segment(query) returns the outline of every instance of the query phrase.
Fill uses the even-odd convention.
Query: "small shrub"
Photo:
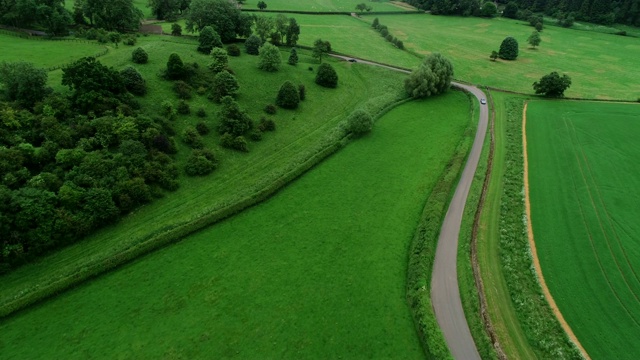
[[[228,133],[226,133],[221,136],[220,141],[222,147],[238,150],[244,152],[248,152],[247,141],[243,136],[239,136],[235,137]]]
[[[207,94],[205,93],[209,90],[204,86],[199,86],[197,90],[196,91],[198,95],[202,95]]]
[[[210,128],[207,124],[207,123],[203,121],[199,121],[196,125],[196,129],[200,135],[206,135],[210,132]]]
[[[136,69],[131,66],[127,66],[119,72],[123,80],[128,91],[135,95],[142,96],[146,94],[146,83],[142,76]]]
[[[309,71],[313,71],[314,70],[313,67],[309,66],[308,69]]]
[[[364,134],[371,131],[373,123],[373,120],[370,114],[366,110],[358,109],[351,113],[347,121],[347,130],[351,132],[357,136]]]
[[[134,36],[128,35],[130,36],[126,36],[123,41],[124,44],[129,46],[133,46],[136,44],[137,40],[138,39]]]
[[[163,116],[170,120],[173,120],[176,114],[176,110],[173,105],[173,104],[170,100],[166,100],[161,103],[161,112]]]
[[[195,149],[202,148],[204,145],[201,137],[197,130],[193,126],[189,126],[184,129],[182,136],[182,140],[190,147]]]
[[[189,104],[183,100],[180,100],[177,106],[177,112],[180,114],[187,115],[191,112]]]
[[[276,114],[277,110],[277,107],[273,104],[269,104],[265,106],[264,110],[266,113],[271,115]]]
[[[171,35],[174,36],[181,36],[182,34],[182,29],[181,25],[177,23],[173,23],[171,27]]]
[[[299,84],[298,86],[299,96],[301,101],[305,100],[306,98],[306,89],[304,84]]]
[[[132,54],[132,62],[140,64],[144,64],[148,62],[148,54],[143,48],[139,47],[133,51]]]
[[[258,127],[259,130],[263,132],[270,131],[274,131],[276,130],[276,126],[275,122],[271,119],[269,119],[262,117],[259,122]]]
[[[206,117],[207,114],[206,113],[205,109],[202,107],[201,107],[197,110],[196,114],[197,116],[202,118]]]
[[[262,40],[257,35],[253,34],[246,39],[245,44],[245,50],[247,54],[254,55],[259,55],[259,49],[262,45]]]
[[[229,56],[233,56],[236,57],[241,55],[241,52],[240,47],[235,44],[232,44],[227,47],[227,52]]]
[[[210,149],[205,148],[201,149],[193,150],[191,154],[187,160],[185,167],[185,171],[187,175],[192,176],[201,176],[206,175],[210,173],[217,168],[218,164],[218,160],[213,152]]]
[[[174,82],[173,91],[177,94],[179,99],[191,99],[192,97],[192,90],[193,90],[191,86],[185,82],[181,80]]]
[[[249,135],[250,140],[255,142],[263,140],[262,139],[262,133],[259,129],[255,129],[257,130],[252,131]]]
[[[278,93],[276,100],[276,104],[281,107],[289,109],[294,109],[298,107],[300,100],[299,93],[297,88],[292,82],[287,80],[281,86]]]
[[[177,53],[171,53],[167,62],[166,76],[170,79],[174,80],[181,79],[186,75],[185,67],[183,61]]]
[[[385,38],[388,42],[392,42],[393,40],[393,36],[390,34],[388,34]]]

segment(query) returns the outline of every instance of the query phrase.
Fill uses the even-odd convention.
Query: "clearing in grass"
[[[372,133],[354,142],[265,202],[236,216],[187,238],[175,245],[153,253],[125,267],[9,318],[0,325],[2,354],[10,358],[35,358],[41,356],[72,359],[100,353],[113,358],[209,357],[278,358],[424,358],[405,299],[406,260],[409,244],[426,199],[470,124],[467,96],[459,92],[451,92],[436,98],[407,103],[388,113],[376,123]]]
[[[636,340],[640,335],[640,244],[637,240],[640,232],[637,222],[640,211],[637,205],[640,194],[640,179],[636,160],[640,157],[640,146],[635,135],[640,131],[640,105],[619,104],[531,101],[527,113],[527,134],[532,224],[538,255],[546,282],[561,312],[588,353],[594,358],[608,358],[633,359],[640,351]]]

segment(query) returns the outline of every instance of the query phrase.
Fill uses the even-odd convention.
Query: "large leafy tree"
[[[293,109],[297,108],[300,101],[300,98],[298,89],[291,81],[287,80],[281,86],[278,93],[276,100],[276,104],[281,107],[289,109]]]
[[[282,58],[279,50],[276,46],[269,43],[265,43],[259,50],[259,61],[258,68],[265,71],[274,72],[279,70],[282,62]]]
[[[156,16],[157,19],[162,20],[172,20],[189,8],[191,0],[149,0],[148,6],[151,10],[152,14]]]
[[[133,0],[111,0],[107,1],[101,0],[84,0],[83,13],[89,19],[91,24],[107,30],[134,31],[138,30],[140,22],[143,18],[142,12],[133,4]]]
[[[216,32],[212,26],[205,26],[200,32],[200,34],[198,38],[199,44],[197,51],[206,54],[210,53],[214,47],[220,48],[223,46],[220,35]]]
[[[423,98],[442,93],[448,90],[450,87],[454,72],[452,63],[445,57],[438,53],[434,53],[426,57],[417,69],[413,71],[405,81],[405,90],[412,98]]]
[[[314,41],[314,43],[312,52],[312,56],[320,61],[320,64],[322,61],[322,56],[331,52],[331,45],[329,41],[323,41],[322,39],[318,39]]]
[[[243,13],[231,2],[227,0],[192,0],[187,17],[186,26],[187,31],[191,32],[200,31],[206,26],[212,26],[215,31],[219,34],[223,42],[229,42],[237,36],[247,36],[251,34],[251,30],[252,20],[250,15]]]
[[[70,12],[64,8],[64,0],[4,0],[0,2],[0,23],[18,27],[27,28],[40,27],[44,28],[48,35],[54,36],[67,34],[68,27],[72,22],[72,18]]]
[[[517,57],[519,52],[518,47],[518,41],[514,38],[509,36],[503,40],[500,46],[499,52],[499,57],[506,60],[515,60]]]
[[[335,70],[329,63],[323,63],[318,67],[318,71],[316,75],[315,82],[320,85],[324,87],[335,88],[338,84],[338,76]]]
[[[527,40],[530,45],[535,48],[537,46],[541,43],[541,37],[539,32],[538,31],[534,31],[528,38]]]
[[[35,103],[42,100],[49,91],[47,85],[47,73],[45,70],[36,68],[33,64],[24,62],[11,63],[3,62],[0,65],[0,84],[3,85],[5,98],[10,101],[16,101],[28,108],[32,107]]]
[[[536,94],[542,94],[548,97],[564,97],[564,91],[569,88],[571,84],[571,80],[569,76],[565,74],[561,76],[555,71],[549,74],[542,77],[538,82],[534,82],[533,85]]]

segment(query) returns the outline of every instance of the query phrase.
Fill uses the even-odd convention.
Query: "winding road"
[[[448,346],[455,359],[468,360],[481,359],[469,329],[461,302],[458,284],[457,269],[457,262],[458,240],[463,213],[468,195],[478,164],[488,125],[488,107],[481,104],[479,121],[473,145],[442,225],[437,246],[431,285],[431,299],[437,321],[443,333]],[[358,63],[382,67],[410,74],[408,70],[380,64],[362,59],[332,54],[331,56],[346,60],[354,59]],[[469,85],[453,82],[453,86],[468,92],[479,100],[487,97],[479,88]]]

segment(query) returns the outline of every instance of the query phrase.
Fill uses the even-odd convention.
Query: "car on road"
[[[486,105],[487,101],[486,103],[486,99],[482,98],[480,101],[481,104]]]
[[[352,58],[351,58],[349,59],[348,60],[348,61],[353,63],[357,62],[357,60]]]

